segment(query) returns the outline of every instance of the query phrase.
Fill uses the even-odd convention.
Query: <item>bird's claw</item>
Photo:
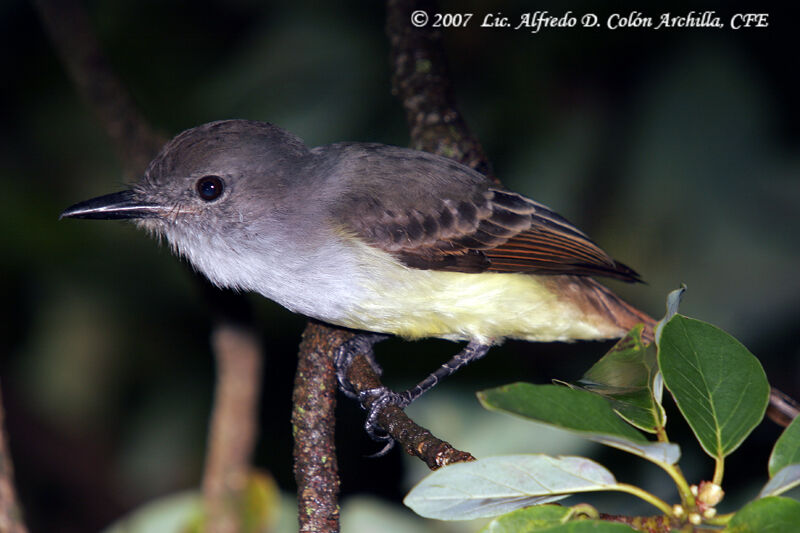
[[[372,347],[377,342],[386,338],[386,336],[377,334],[367,335],[365,334],[356,336],[342,344],[336,351],[334,357],[334,364],[336,371],[336,375],[340,390],[348,397],[352,399],[359,399],[359,395],[347,377],[348,372],[354,358],[358,355],[362,355],[366,358],[376,375],[381,376],[382,370],[375,359]]]
[[[369,389],[361,392],[358,396],[361,406],[368,412],[364,428],[371,438],[376,441],[386,441],[384,448],[369,457],[381,457],[390,451],[393,447],[395,443],[395,439],[388,434],[378,423],[378,418],[381,412],[390,405],[394,405],[401,409],[405,408],[410,403],[410,399],[406,393],[397,393],[383,386],[377,388]]]

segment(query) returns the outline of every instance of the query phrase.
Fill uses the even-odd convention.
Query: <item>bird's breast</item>
[[[484,273],[475,274],[416,269],[404,265],[391,255],[342,232],[333,232],[315,239],[290,239],[275,235],[247,240],[248,246],[233,245],[236,241],[224,236],[193,236],[170,240],[192,264],[218,286],[257,292],[295,312],[344,327],[398,335],[410,339],[436,337],[453,340],[476,340],[491,343],[513,338],[534,341],[564,341],[618,337],[625,333],[613,321],[566,298],[539,276],[526,274]]]

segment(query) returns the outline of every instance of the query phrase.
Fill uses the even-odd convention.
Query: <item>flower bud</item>
[[[698,496],[697,496],[700,501],[708,506],[713,507],[717,505],[724,497],[724,492],[719,485],[709,482],[702,482],[700,485]]]

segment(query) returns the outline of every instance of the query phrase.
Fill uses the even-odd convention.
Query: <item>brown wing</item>
[[[474,273],[486,271],[512,273],[599,275],[631,282],[640,281],[638,274],[627,266],[615,261],[584,234],[560,216],[544,206],[513,192],[489,187],[481,193],[473,194],[469,200],[458,203],[444,198],[435,212],[425,213],[415,209],[400,213],[388,211],[367,230],[362,225],[358,234],[372,244],[392,253],[408,266],[416,268]]]
[[[502,243],[481,251],[491,260],[490,271],[506,272],[533,271],[540,273],[557,274],[599,275],[617,278],[627,281],[641,281],[637,273],[622,263],[617,262],[579,230],[563,218],[546,207],[515,193],[492,189],[491,204],[493,208],[491,217],[479,224],[478,230],[491,233],[496,225],[511,213],[530,219],[530,227],[512,236]]]
[[[408,266],[415,268],[473,273],[480,272],[592,275],[606,276],[629,281],[640,281],[638,274],[626,266],[615,261],[583,233],[550,209],[521,195],[493,186],[486,177],[449,159],[423,152],[372,144],[345,143],[314,149],[314,153],[336,154],[340,162],[331,174],[338,190],[332,213],[333,219],[367,243],[391,253]]]

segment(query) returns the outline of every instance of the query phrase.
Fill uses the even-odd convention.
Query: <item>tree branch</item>
[[[387,0],[387,34],[391,45],[392,87],[393,94],[399,98],[405,110],[413,148],[431,152],[451,158],[475,169],[496,181],[480,143],[471,133],[457,105],[440,31],[431,27],[417,28],[410,23],[413,11],[422,10],[428,13],[437,13],[436,3],[431,0]]]
[[[217,533],[235,533],[241,531],[236,496],[244,493],[250,472],[250,463],[257,436],[258,420],[258,406],[262,362],[260,346],[252,331],[228,324],[220,323],[213,329],[212,340],[217,366],[217,382],[208,439],[208,446],[203,481],[203,494],[207,530]]]
[[[294,469],[298,490],[298,515],[300,532],[316,532],[323,533],[339,531],[339,512],[338,497],[340,484],[334,439],[336,394],[337,388],[333,355],[339,346],[353,338],[357,333],[315,322],[309,322],[304,332],[298,355],[298,364],[293,393],[292,425],[294,440]]]

